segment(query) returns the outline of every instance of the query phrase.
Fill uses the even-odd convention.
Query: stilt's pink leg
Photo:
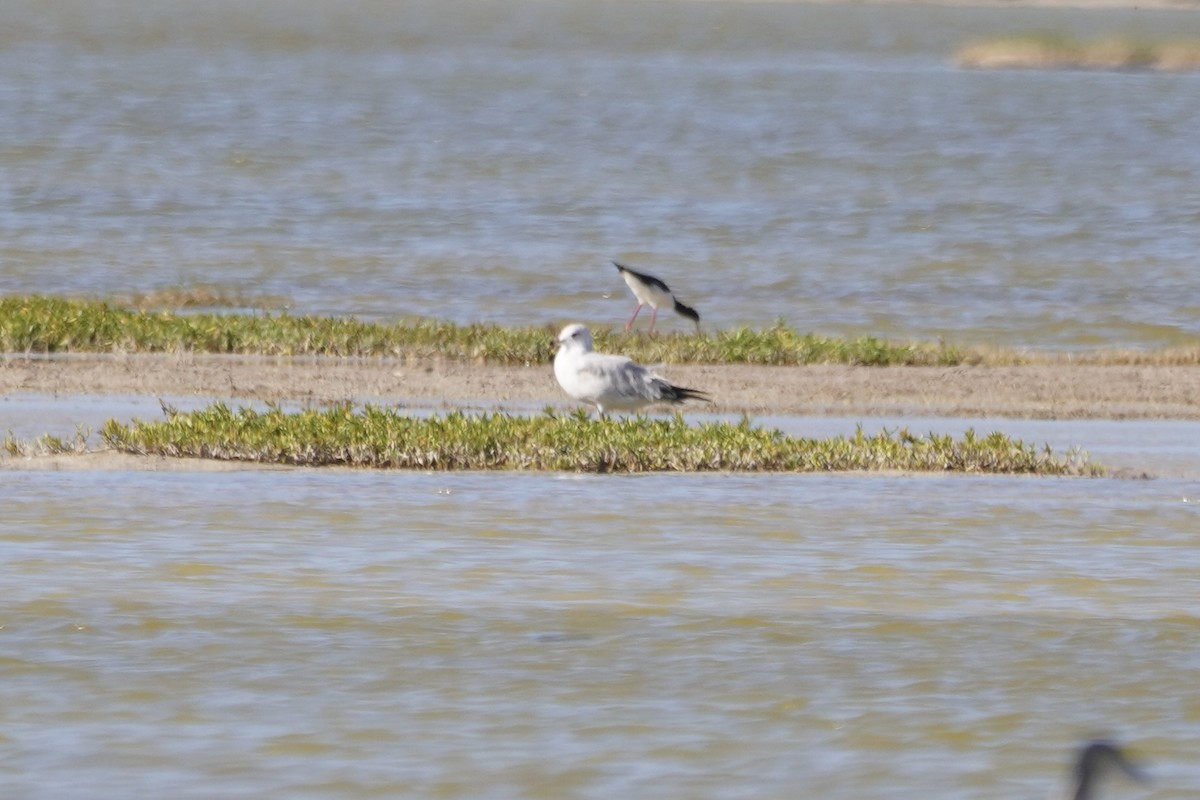
[[[655,321],[656,321],[657,309],[652,307],[652,317],[648,332],[651,333],[653,332]]]
[[[639,303],[635,308],[633,314],[630,318],[625,327],[625,331],[628,332],[631,328],[643,304]]]

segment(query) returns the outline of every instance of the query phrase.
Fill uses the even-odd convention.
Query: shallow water
[[[322,471],[2,473],[0,675],[5,694],[0,746],[0,785],[13,797],[173,796],[440,797],[1042,797],[1061,776],[1073,742],[1103,732],[1133,743],[1157,780],[1113,796],[1183,798],[1200,789],[1193,756],[1200,739],[1200,706],[1193,702],[1200,600],[1196,538],[1200,505],[1200,425],[1190,422],[781,419],[759,420],[799,435],[826,436],[904,425],[919,431],[1000,430],[1061,449],[1086,440],[1095,459],[1131,471],[1159,469],[1154,480],[1056,479],[948,476],[595,476]],[[150,417],[161,413],[154,398],[40,398],[8,397],[4,409],[20,430],[53,420]]]
[[[1197,670],[1197,506],[1181,497],[1195,482],[932,477],[594,476],[298,472],[217,474],[11,473],[5,476],[2,681],[5,695],[0,782],[12,797],[180,796],[709,797],[1041,797],[1061,774],[1068,746],[1104,730],[1136,743],[1159,783],[1115,796],[1188,798],[1200,788],[1194,768],[1200,709],[1192,700]]]
[[[956,46],[979,36],[1036,29],[1152,37],[1200,35],[1194,12],[877,7],[731,3],[413,2],[266,0],[251,5],[170,0],[161,3],[16,0],[0,35],[0,292],[116,293],[198,283],[287,298],[294,311],[383,317],[422,314],[464,322],[621,324],[633,305],[609,260],[616,257],[665,277],[711,328],[785,321],[816,332],[1038,347],[1155,346],[1196,342],[1200,295],[1193,277],[1200,236],[1200,153],[1192,140],[1200,108],[1200,76],[1123,73],[961,71],[949,63]]]

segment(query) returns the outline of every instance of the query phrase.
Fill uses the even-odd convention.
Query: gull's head
[[[591,352],[594,346],[591,332],[587,327],[581,324],[573,324],[565,327],[558,336],[557,342],[561,349],[582,352]]]

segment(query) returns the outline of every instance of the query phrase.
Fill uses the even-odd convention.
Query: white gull
[[[572,399],[595,405],[601,418],[609,411],[632,411],[656,403],[679,403],[690,398],[705,401],[710,399],[705,392],[674,385],[623,355],[595,353],[591,332],[583,324],[572,324],[563,329],[557,339],[559,348],[554,361],[554,371],[559,384]]]

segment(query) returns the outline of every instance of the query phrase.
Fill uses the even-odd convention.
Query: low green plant
[[[0,443],[0,450],[11,456],[28,458],[49,455],[58,455],[67,454],[78,455],[88,452],[88,440],[92,432],[87,426],[79,425],[72,439],[45,434],[32,440],[17,439],[10,430]]]
[[[182,313],[129,309],[104,301],[29,296],[0,298],[0,350],[8,352],[60,353],[65,352],[190,352],[268,355],[438,357],[508,364],[546,363],[554,356],[557,327],[506,328],[487,324],[465,325],[426,320],[380,323],[343,318],[263,314]],[[744,327],[698,335],[618,335],[607,329],[595,330],[597,349],[618,349],[636,359],[652,363],[738,363],[792,365],[825,362],[872,365],[957,364],[968,358],[963,352],[937,345],[895,344],[869,337],[850,341],[800,333],[781,322],[760,331]]]
[[[721,422],[690,425],[680,416],[669,418],[633,417],[595,421],[582,411],[566,414],[546,413],[532,417],[454,412],[443,416],[412,417],[390,408],[342,406],[285,413],[280,407],[234,409],[219,403],[187,414],[168,408],[165,420],[124,423],[109,419],[98,433],[108,447],[127,453],[310,466],[344,466],[436,470],[542,470],[598,473],[736,471],[769,472],[803,472],[879,470],[1066,475],[1095,475],[1103,472],[1077,453],[1061,459],[1048,448],[1037,448],[996,432],[980,438],[971,430],[958,439],[945,435],[914,436],[904,429],[868,435],[860,428],[854,436],[822,440],[790,437],[776,430],[755,427],[745,418],[735,424]]]
[[[131,309],[112,302],[44,296],[0,296],[0,353],[198,353],[278,356],[374,357],[413,359],[439,358],[509,365],[547,364],[553,357],[558,326],[510,328],[489,324],[457,325],[449,322],[424,319],[374,323],[353,318],[297,316],[286,313],[184,313],[168,310]],[[874,337],[840,338],[800,332],[780,320],[763,329],[744,327],[693,334],[629,334],[602,327],[593,330],[598,351],[619,352],[646,364],[744,364],[790,366],[831,363],[878,367],[901,366],[1011,365],[1032,363],[1159,364],[1200,364],[1200,345],[1193,344],[1159,351],[1111,350],[1072,354],[958,347],[944,343],[896,343]]]

